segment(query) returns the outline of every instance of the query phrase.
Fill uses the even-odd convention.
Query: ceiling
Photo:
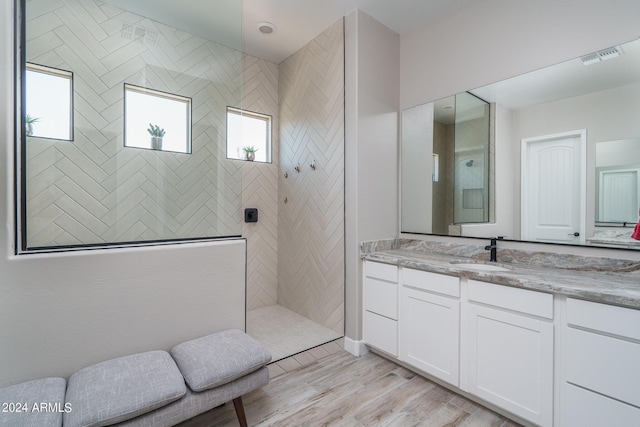
[[[400,35],[426,26],[431,22],[479,0],[181,0],[104,0],[105,2],[214,41],[255,56],[274,62],[279,63],[298,50],[339,19],[356,9],[360,9]],[[273,23],[276,28],[273,33],[266,35],[257,30],[257,24],[265,21]]]

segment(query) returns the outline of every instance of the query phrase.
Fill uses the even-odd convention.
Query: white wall
[[[143,248],[101,250],[51,255],[13,256],[13,95],[13,22],[12,1],[0,1],[0,96],[0,196],[0,288],[0,386],[44,376],[67,376],[76,370],[94,362],[139,351],[162,348],[167,349],[181,341],[231,327],[244,328],[245,240],[240,240]]]
[[[361,337],[360,315],[361,311],[361,282],[360,241],[393,238],[398,235],[398,152],[397,137],[398,127],[399,35],[361,11],[354,11],[345,17],[345,163],[346,271],[346,337],[355,341]]]

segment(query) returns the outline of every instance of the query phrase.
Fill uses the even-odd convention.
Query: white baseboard
[[[344,337],[344,349],[355,356],[362,356],[369,352],[368,348],[363,341],[359,341],[353,340],[347,337]]]

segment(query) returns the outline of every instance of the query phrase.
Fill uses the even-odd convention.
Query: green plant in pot
[[[241,148],[244,152],[244,159],[250,161],[254,161],[255,159],[255,154],[258,149],[252,146],[246,146]]]
[[[165,134],[165,130],[161,128],[157,125],[154,125],[150,123],[147,131],[151,136],[151,148],[155,150],[162,150],[162,141]]]
[[[32,136],[34,131],[34,125],[32,125],[40,120],[40,119],[36,117],[31,116],[30,114],[26,114],[25,119],[26,136]]]

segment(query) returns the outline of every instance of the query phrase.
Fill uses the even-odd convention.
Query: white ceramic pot
[[[158,137],[152,136],[151,139],[151,148],[155,150],[162,150],[162,142],[163,138],[162,137]]]

